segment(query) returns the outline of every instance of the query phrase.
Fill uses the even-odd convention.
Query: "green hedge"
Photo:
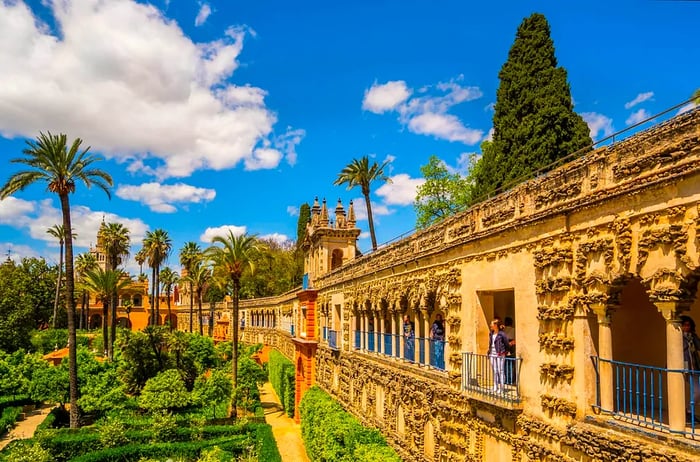
[[[267,424],[257,424],[256,433],[258,445],[258,460],[268,462],[281,462],[281,456],[279,452],[278,447],[273,435],[271,426]]]
[[[217,446],[232,455],[241,455],[248,444],[249,440],[248,435],[235,435],[237,436],[212,440],[195,442],[161,443],[139,444],[129,444],[124,446],[96,451],[71,459],[72,462],[127,462],[138,461],[144,458],[163,458],[178,457],[194,460],[198,458],[203,450]]]
[[[17,419],[22,412],[22,407],[7,407],[2,410],[2,414],[0,416],[0,435],[2,435],[6,432],[13,428]]]
[[[295,391],[295,368],[293,363],[276,350],[271,350],[269,355],[268,372],[269,380],[273,388],[277,394],[287,415],[291,417],[294,417]]]
[[[69,424],[69,413],[66,409],[59,407],[55,407],[48,413],[46,417],[37,427],[36,431],[39,432],[46,430],[57,428],[64,424]]]
[[[400,462],[401,460],[394,450],[388,446],[385,439],[378,430],[363,427],[353,416],[348,413],[334,400],[318,387],[312,387],[305,394],[300,405],[302,435],[308,455],[313,462],[368,462],[372,461],[393,462]]]
[[[12,395],[10,396],[0,396],[0,412],[2,412],[5,408],[10,407],[14,407],[21,406],[34,403],[33,402],[28,395]]]

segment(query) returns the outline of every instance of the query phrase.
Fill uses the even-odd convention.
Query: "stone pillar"
[[[608,307],[606,303],[594,303],[589,306],[596,313],[598,322],[598,357],[605,360],[613,360],[612,334],[611,325],[611,318],[612,310]],[[614,411],[614,389],[612,367],[612,363],[600,361],[598,367],[599,375],[600,405],[603,411]]]
[[[430,330],[431,325],[430,322],[430,316],[427,310],[423,309],[420,311],[421,315],[422,331],[424,339],[421,342],[421,347],[424,352],[423,354],[424,364],[430,364],[431,360],[430,353],[431,349]],[[418,356],[417,360],[421,358]]]
[[[685,431],[685,411],[686,407],[685,396],[685,380],[682,372],[669,372],[682,370],[684,366],[683,353],[683,340],[681,328],[681,323],[678,316],[678,302],[672,301],[656,301],[654,303],[666,320],[667,368],[669,371],[667,375],[668,408],[669,416],[669,426],[671,431]]]
[[[381,334],[378,339],[377,345],[377,352],[387,353],[384,350],[384,346],[385,344],[384,339],[384,335],[386,331],[386,317],[380,314],[379,321],[379,325],[378,330]]]

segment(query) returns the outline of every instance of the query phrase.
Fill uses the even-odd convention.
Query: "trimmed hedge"
[[[267,424],[258,424],[256,427],[256,433],[258,444],[258,460],[268,462],[281,462],[281,458],[276,441],[275,441],[271,426]]]
[[[378,430],[364,427],[338,403],[318,387],[314,386],[306,392],[300,404],[301,422],[302,435],[308,455],[312,461],[325,462],[351,462],[364,461],[401,462],[401,460],[394,450],[388,446],[385,439]]]
[[[295,391],[295,368],[293,363],[276,350],[271,350],[269,354],[268,373],[270,383],[277,394],[285,411],[289,417],[294,417]]]
[[[2,410],[2,414],[0,416],[0,435],[1,435],[13,428],[17,419],[22,412],[22,407],[7,407]]]
[[[0,396],[0,413],[4,409],[8,407],[14,407],[32,404],[33,402],[28,395],[14,395],[12,396]]]

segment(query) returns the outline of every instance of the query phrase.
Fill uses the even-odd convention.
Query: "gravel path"
[[[261,402],[262,406],[265,410],[265,420],[271,427],[283,462],[309,462],[301,436],[300,425],[295,423],[294,420],[286,415],[274,390],[269,382],[266,382],[261,389]]]
[[[17,425],[6,434],[0,438],[0,450],[4,449],[10,442],[14,440],[31,438],[33,435],[38,425],[41,424],[51,410],[51,407],[46,407],[29,412],[24,420],[17,422]]]

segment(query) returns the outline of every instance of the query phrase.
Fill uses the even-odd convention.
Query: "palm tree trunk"
[[[208,325],[208,336],[213,339],[214,314],[215,316],[215,304],[216,302],[212,300],[211,302],[210,300],[210,313]]]
[[[203,336],[202,312],[202,300],[201,291],[202,290],[198,291],[198,309],[199,329],[199,334]]]
[[[172,331],[173,329],[171,315],[171,308],[170,293],[170,289],[168,288],[166,292],[167,300],[167,304],[168,320],[169,330]]]
[[[113,360],[114,347],[116,335],[116,326],[117,324],[116,319],[117,311],[118,297],[113,297],[111,307],[111,328],[109,345],[108,356],[110,360]]]
[[[160,281],[159,276],[160,268],[160,264],[158,264],[155,276],[156,281],[155,286],[155,303],[156,321],[155,325],[160,325],[159,301],[160,289]]]
[[[193,286],[191,281],[190,280],[189,285],[190,300],[189,321],[189,332],[192,333],[193,331],[193,318],[194,310],[193,306],[194,302],[192,288],[193,290]]]
[[[58,311],[58,307],[60,295],[60,289],[62,276],[63,260],[63,242],[60,242],[60,252],[58,274],[55,297],[54,308],[53,313],[52,328],[56,329],[56,322]]]
[[[156,291],[155,287],[156,281],[156,269],[155,264],[152,268],[152,277],[151,300],[151,320],[150,325],[155,326],[156,324],[156,316],[155,307]]]
[[[86,305],[85,296],[86,294],[84,290],[81,294],[81,307],[79,317],[79,324],[78,328],[82,330],[84,327],[84,319],[85,305]]]
[[[63,218],[63,224],[66,236],[70,237],[65,240],[66,291],[65,296],[68,324],[69,371],[70,417],[70,428],[79,428],[78,387],[77,360],[76,333],[75,315],[74,284],[73,249],[71,220],[69,198],[67,193],[59,194]]]
[[[235,397],[237,386],[238,364],[238,338],[239,334],[238,323],[238,313],[239,301],[240,281],[238,278],[233,278],[233,287],[232,296],[233,300],[232,319],[232,378],[232,384]],[[232,417],[236,418],[237,412],[235,400],[232,406]]]
[[[103,316],[102,323],[103,345],[103,354],[107,355],[109,342],[108,331],[109,302],[109,296],[103,300]]]
[[[365,191],[363,187],[363,194],[365,199],[368,219],[368,222],[373,251],[377,249],[377,244],[374,227],[369,190]]]

